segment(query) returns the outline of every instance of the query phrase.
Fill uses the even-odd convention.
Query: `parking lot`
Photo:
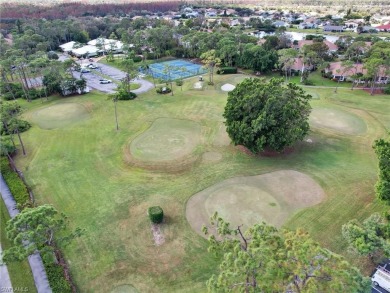
[[[126,73],[120,70],[110,66],[104,64],[92,62],[85,62],[80,64],[83,65],[92,64],[99,68],[91,70],[92,71],[88,73],[74,72],[74,78],[78,78],[82,77],[87,80],[87,85],[91,88],[107,93],[113,93],[117,87],[115,83],[126,77]],[[133,82],[141,85],[141,87],[136,90],[131,91],[137,94],[145,92],[149,90],[155,86],[148,81],[137,78],[132,80]],[[105,84],[100,84],[100,79],[104,78],[95,73],[99,73],[109,77],[110,80],[114,82]]]

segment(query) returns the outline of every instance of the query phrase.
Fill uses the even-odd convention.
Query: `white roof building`
[[[59,46],[62,50],[62,51],[67,52],[72,51],[74,44],[76,44],[76,42],[75,41],[71,41],[71,42],[66,43]]]
[[[98,55],[98,53],[99,49],[95,46],[91,45],[87,45],[80,48],[72,50],[72,53],[76,56],[81,56],[86,55],[89,57]]]

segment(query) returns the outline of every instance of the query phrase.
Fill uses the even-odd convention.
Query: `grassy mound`
[[[289,170],[283,170],[256,176],[241,177],[237,177],[225,180],[206,189],[194,195],[187,203],[186,216],[191,226],[196,232],[201,233],[201,229],[202,225],[208,224],[210,216],[216,211],[234,227],[243,224],[246,228],[260,222],[264,221],[279,227],[286,222],[288,218],[300,209],[318,204],[324,199],[325,195],[321,187],[310,177],[300,172]]]
[[[116,288],[111,291],[111,293],[138,293],[139,291],[131,285],[125,284],[126,285],[121,285],[116,287]]]
[[[50,106],[39,109],[32,114],[31,118],[33,122],[37,124],[40,128],[45,129],[53,129],[66,127],[83,120],[87,119],[89,116],[87,109],[83,105],[76,103],[61,103],[54,105]]]
[[[367,130],[367,126],[365,122],[361,118],[354,114],[339,109],[333,108],[314,108],[309,118],[310,124],[317,128],[327,128],[340,133],[353,135],[364,134]]]

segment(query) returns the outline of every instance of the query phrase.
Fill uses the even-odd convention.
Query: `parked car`
[[[92,72],[88,69],[84,68],[82,68],[80,72],[83,73],[87,73]]]
[[[87,68],[92,69],[98,69],[98,67],[97,66],[93,64],[89,64],[88,66],[87,64]]]
[[[99,80],[100,84],[107,84],[112,83],[112,81],[107,79],[101,79]]]

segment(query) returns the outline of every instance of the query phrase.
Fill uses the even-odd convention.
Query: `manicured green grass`
[[[8,263],[7,266],[13,288],[27,288],[27,292],[37,292],[29,264],[26,259],[25,261],[19,262]],[[12,247],[12,243],[7,238],[5,229],[7,221],[10,219],[7,209],[2,199],[0,199],[0,236],[2,249],[4,250]]]
[[[96,93],[66,98],[54,98],[42,105],[40,101],[22,102],[29,110],[23,114],[29,122],[36,108],[54,105],[65,102],[80,103],[89,109],[90,118],[63,128],[43,130],[33,122],[33,127],[22,135],[29,154],[17,158],[17,163],[35,193],[38,203],[50,203],[69,216],[71,228],[81,227],[86,229],[86,234],[65,249],[65,254],[80,292],[109,292],[122,285],[132,286],[140,292],[205,292],[205,282],[216,269],[217,261],[207,251],[207,241],[193,231],[185,216],[187,202],[190,197],[204,189],[231,177],[257,175],[280,170],[295,170],[308,175],[316,181],[326,193],[326,199],[320,204],[303,210],[293,215],[284,226],[290,228],[303,227],[321,244],[346,256],[368,274],[369,268],[362,258],[357,258],[347,252],[345,242],[341,236],[341,225],[353,218],[363,219],[373,212],[386,210],[385,206],[375,200],[373,187],[377,177],[376,158],[371,146],[375,139],[384,135],[390,127],[390,105],[388,96],[371,96],[365,92],[340,88],[337,94],[331,89],[307,88],[317,94],[318,99],[312,101],[313,107],[342,110],[357,116],[365,121],[368,130],[356,135],[347,135],[326,127],[313,128],[309,136],[313,143],[298,143],[293,152],[274,157],[250,156],[233,146],[225,143],[222,125],[222,116],[227,96],[218,86],[208,86],[202,90],[193,89],[197,78],[185,79],[183,90],[174,85],[174,95],[159,95],[153,90],[131,101],[118,101],[119,131],[115,130],[114,104],[103,94]],[[147,130],[160,118],[192,120],[201,126],[200,143],[196,150],[200,154],[221,154],[220,159],[215,161],[199,160],[179,172],[173,171],[149,170],[127,163],[126,154],[132,141]],[[166,221],[161,228],[166,242],[160,246],[155,246],[147,211],[148,207],[157,205],[163,208]],[[215,76],[215,85],[231,84],[233,75]],[[234,75],[235,80],[241,76]]]

